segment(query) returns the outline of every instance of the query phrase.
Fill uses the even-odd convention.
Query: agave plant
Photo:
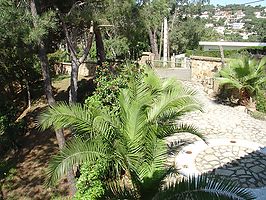
[[[221,85],[226,85],[228,89],[236,89],[241,103],[246,102],[252,97],[253,97],[259,93],[264,86],[265,88],[266,80],[266,56],[259,61],[255,59],[251,59],[247,57],[244,57],[240,59],[233,60],[225,67],[220,70],[219,75],[216,79],[220,82]]]

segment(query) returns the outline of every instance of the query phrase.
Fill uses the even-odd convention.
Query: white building
[[[212,42],[200,41],[199,44],[201,46],[203,46],[204,50],[207,51],[215,50],[219,50],[219,46],[222,46],[224,50],[228,49],[230,50],[235,49],[239,49],[247,47],[265,47],[266,45],[266,43],[252,42]]]
[[[245,23],[233,23],[231,24],[232,28],[232,29],[239,30],[244,28]]]
[[[209,28],[214,27],[214,24],[210,23],[206,23],[208,24],[205,24],[205,28]]]
[[[220,27],[215,27],[214,30],[220,34],[224,34],[225,30],[225,27],[223,26],[218,26]]]
[[[209,15],[207,11],[203,12],[200,16],[201,19],[208,19],[209,17]]]

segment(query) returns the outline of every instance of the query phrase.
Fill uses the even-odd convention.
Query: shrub
[[[96,200],[103,196],[105,192],[105,188],[102,180],[104,176],[106,173],[106,162],[103,161],[105,160],[99,160],[95,163],[86,163],[82,164],[81,169],[80,168],[81,175],[78,179],[77,184],[77,192],[75,196],[75,200],[88,200],[88,199],[92,200]]]
[[[67,51],[61,50],[57,50],[56,52],[48,54],[48,58],[50,63],[53,64],[61,62],[65,62],[69,61],[69,57]]]
[[[224,54],[225,58],[237,58],[242,55],[250,56],[253,55],[266,55],[266,47],[247,47],[249,48],[244,48],[237,50],[224,50]],[[198,56],[215,57],[221,57],[220,52],[219,50],[208,51],[200,50],[202,49],[198,49],[194,50],[187,50],[186,52],[186,56]]]
[[[260,92],[256,97],[256,109],[261,112],[266,113],[266,98],[265,94],[262,93],[264,92]]]
[[[246,57],[239,59],[233,60],[225,67],[220,70],[217,79],[221,85],[226,86],[230,90],[237,92],[236,96],[239,98],[239,103],[243,103],[249,101],[251,97],[256,99],[263,91],[266,83],[266,75],[265,71],[266,63],[266,56],[260,61]]]
[[[112,66],[107,63],[105,63],[101,66],[97,66],[95,75],[96,89],[92,96],[87,98],[86,102],[85,100],[85,105],[103,106],[107,106],[111,110],[115,112],[119,109],[117,105],[118,100],[118,96],[121,90],[121,89],[126,88],[128,83],[130,80],[142,75],[142,70],[138,65],[134,64],[125,64],[116,66]]]

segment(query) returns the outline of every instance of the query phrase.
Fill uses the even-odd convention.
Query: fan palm
[[[217,77],[217,79],[220,83],[222,85],[227,85],[227,87],[233,89],[237,89],[239,95],[240,101],[245,101],[251,97],[252,97],[257,94],[263,88],[261,87],[265,87],[266,81],[266,57],[262,58],[260,62],[254,59],[251,59],[247,57],[242,57],[244,58],[233,60],[231,61],[228,66],[225,67],[220,70],[219,75],[221,77]]]

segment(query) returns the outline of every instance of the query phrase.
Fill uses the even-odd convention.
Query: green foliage
[[[183,178],[180,182],[171,185],[158,193],[152,200],[165,200],[163,199],[175,200],[192,199],[190,200],[203,199],[226,199],[230,200],[237,199],[241,199],[250,200],[255,199],[255,196],[246,189],[245,188],[241,188],[235,183],[228,180],[210,176],[205,174],[195,177],[188,177],[188,179]]]
[[[42,39],[43,39],[48,36],[49,30],[55,29],[57,25],[56,19],[55,16],[55,12],[51,11],[44,12],[43,15],[36,17],[38,18],[34,18],[31,20],[35,23],[35,27],[31,27],[31,29],[27,38],[26,37],[27,42],[32,43],[34,43],[39,41]]]
[[[81,164],[85,162],[94,162],[100,158],[104,158],[109,160],[109,172],[111,181],[117,180],[121,182],[121,177],[127,177],[134,186],[149,177],[153,177],[154,172],[164,170],[164,162],[166,158],[166,147],[163,138],[178,132],[187,131],[200,136],[200,135],[194,127],[176,123],[175,120],[180,116],[187,112],[201,108],[194,96],[195,92],[184,88],[179,83],[172,79],[163,81],[151,71],[146,71],[147,75],[133,78],[129,82],[127,88],[121,90],[119,94],[118,101],[119,111],[115,114],[111,113],[106,107],[99,108],[89,104],[86,108],[79,105],[71,105],[69,106],[62,104],[52,107],[40,116],[40,123],[44,129],[48,128],[52,126],[56,129],[62,127],[70,127],[84,139],[77,138],[72,140],[52,161],[49,166],[48,179],[50,183],[54,183],[62,177],[73,164]]]
[[[251,59],[247,57],[244,57],[240,59],[232,60],[226,67],[222,68],[219,72],[219,77],[215,78],[219,81],[221,85],[225,85],[229,88],[236,89],[238,92],[238,96],[240,101],[244,100],[249,100],[250,97],[255,97],[260,94],[263,89],[265,90],[266,78],[266,71],[265,73],[266,65],[266,57],[265,57],[259,61],[255,59]]]
[[[200,136],[194,127],[190,126],[176,124],[176,119],[185,113],[200,108],[200,106],[194,97],[195,92],[185,88],[173,79],[169,79],[163,81],[151,71],[145,71],[146,75],[130,79],[127,87],[121,90],[118,98],[119,112],[115,115],[111,113],[104,107],[100,108],[89,103],[89,106],[59,104],[50,108],[40,116],[40,123],[44,129],[51,127],[57,128],[62,127],[70,127],[76,131],[76,133],[81,133],[83,139],[77,137],[68,143],[53,159],[49,165],[48,179],[50,183],[56,183],[73,165],[81,164],[81,175],[77,184],[78,188],[77,199],[98,199],[102,197],[108,199],[166,199],[165,197],[172,199],[179,195],[175,192],[183,191],[182,196],[190,194],[194,197],[197,193],[206,197],[227,197],[228,200],[232,197],[237,197],[245,199],[252,199],[252,195],[244,189],[239,188],[235,185],[224,181],[215,182],[210,179],[202,178],[191,178],[187,182],[183,181],[180,186],[176,185],[172,186],[166,190],[160,190],[162,181],[169,171],[166,171],[164,164],[167,154],[165,142],[163,138],[177,132],[183,131],[190,132]],[[108,73],[104,71],[101,73]]]
[[[129,51],[129,43],[127,39],[128,38],[122,37],[115,37],[117,38],[112,38],[108,40],[105,40],[105,43],[106,57],[110,59],[120,58],[124,58],[128,56],[127,55]]]
[[[265,52],[266,48],[264,47],[251,47],[253,48],[247,47],[249,48],[244,48],[237,50],[224,50],[224,54],[225,58],[239,58],[239,57],[244,55],[248,56],[249,55],[265,55]],[[189,56],[198,56],[215,57],[221,57],[220,51],[206,51],[199,49],[195,49],[197,50],[186,50],[186,55]]]
[[[87,98],[85,102],[86,105],[93,105],[93,106],[97,105],[108,106],[109,109],[115,112],[118,111],[118,98],[119,94],[122,89],[127,87],[130,80],[138,77],[141,76],[141,71],[142,71],[137,65],[133,64],[129,64],[119,65],[117,66],[113,65],[113,66],[107,63],[105,63],[101,66],[97,66],[95,75],[96,89],[93,95],[93,96]]]
[[[55,64],[61,62],[69,62],[69,57],[67,51],[63,50],[58,50],[54,52],[47,55],[49,60],[50,65],[51,64]]]
[[[149,28],[154,27],[160,27],[164,17],[167,17],[169,14],[169,9],[171,4],[170,4],[168,0],[155,0],[150,3],[151,2],[147,2],[143,3],[143,5],[140,11],[140,15],[144,22],[145,26]]]
[[[89,199],[92,200],[96,200],[103,196],[105,192],[105,187],[102,180],[106,174],[106,162],[102,159],[99,160],[95,162],[97,163],[85,163],[81,165],[80,172],[81,174],[77,182],[77,192],[74,199],[81,200],[85,200]]]
[[[16,137],[17,139],[18,135],[24,132],[25,125],[24,121],[16,122],[15,122],[18,109],[13,106],[10,102],[7,102],[0,100],[0,109],[1,107],[0,114],[0,153],[4,153],[7,150],[11,148],[17,148]]]
[[[250,32],[254,32],[254,31],[256,32],[256,36],[257,37],[253,38],[253,42],[254,41],[266,42],[266,19],[261,18],[263,19],[253,17],[251,21],[246,22],[245,26],[246,30],[248,30]]]
[[[265,94],[266,90],[265,89],[263,90],[258,92],[258,94],[256,96],[256,109],[260,112],[266,113],[266,98]]]
[[[3,173],[5,174],[0,174],[0,175],[4,177],[0,177],[5,179],[5,184],[1,185],[1,182],[0,185],[0,190],[1,188],[1,187],[12,191],[14,188],[14,183],[13,185],[14,178],[15,174],[16,176],[17,170],[16,168],[11,168],[9,169],[8,170]],[[3,169],[1,168],[4,167],[0,165],[0,173]]]
[[[19,108],[23,110],[24,104],[23,100],[27,97],[24,92],[26,87],[25,84],[26,81],[30,85],[40,78],[40,70],[39,66],[36,62],[37,58],[34,54],[34,48],[27,43],[27,39],[29,36],[31,28],[31,18],[28,12],[24,12],[23,3],[16,5],[15,1],[7,0],[0,0],[0,8],[1,12],[0,23],[0,72],[0,89],[1,87],[0,96],[1,96],[0,103],[1,129],[1,134],[0,138],[1,142],[1,146],[5,149],[9,147],[15,147],[15,139],[20,130],[20,125],[15,122]],[[25,97],[21,96],[25,95]]]
[[[170,40],[172,47],[173,50],[178,53],[182,53],[183,52],[187,49],[194,49],[198,48],[199,41],[200,41],[202,36],[205,34],[205,30],[204,25],[200,19],[187,18],[189,19],[184,19],[179,21],[175,21],[173,30],[170,33]]]

